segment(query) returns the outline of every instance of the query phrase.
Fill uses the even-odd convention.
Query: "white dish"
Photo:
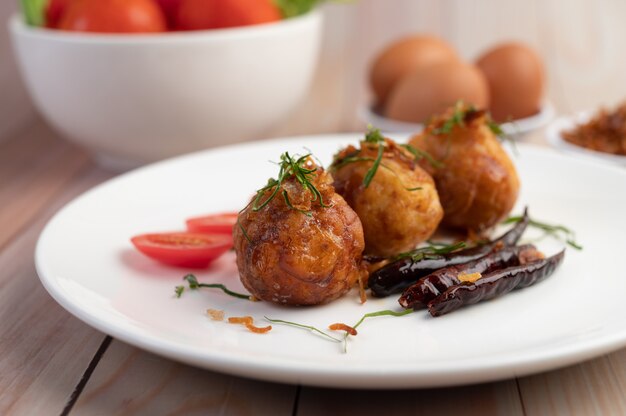
[[[622,166],[626,166],[626,156],[616,155],[597,151],[570,143],[563,139],[561,132],[574,129],[578,125],[583,124],[589,121],[594,113],[587,111],[572,115],[559,117],[550,123],[546,130],[546,138],[550,145],[558,149],[576,156],[595,159],[600,161],[614,163]]]
[[[172,293],[187,270],[164,267],[134,252],[128,238],[138,233],[182,228],[184,219],[198,214],[240,209],[268,177],[276,175],[276,166],[268,162],[286,150],[303,153],[308,147],[326,164],[342,144],[355,143],[361,135],[331,135],[245,144],[192,154],[156,164],[125,174],[89,191],[66,206],[48,223],[36,247],[36,267],[43,283],[52,296],[71,313],[96,328],[130,344],[185,363],[232,374],[275,381],[334,387],[375,388],[407,388],[465,384],[519,376],[567,365],[626,346],[625,302],[626,280],[617,265],[626,236],[626,193],[614,191],[626,188],[626,172],[614,167],[566,157],[548,149],[519,144],[516,160],[523,186],[516,213],[527,204],[535,218],[562,223],[576,230],[584,251],[568,250],[563,266],[548,280],[527,289],[438,318],[431,318],[423,311],[403,317],[380,317],[366,321],[344,355],[341,346],[300,329],[276,324],[268,335],[253,334],[241,327],[212,321],[204,314],[207,308],[225,309],[227,316],[252,315],[262,327],[264,315],[325,328],[333,322],[355,323],[364,313],[398,307],[395,297],[369,300],[365,305],[358,305],[356,291],[326,306],[311,308],[287,308],[231,298],[217,291],[186,292],[179,300]],[[207,271],[196,272],[201,281],[220,282],[243,292],[231,252]],[[559,250],[560,243],[545,239],[538,244],[548,255]]]
[[[180,154],[267,136],[272,128],[287,119],[297,105],[307,96],[315,71],[322,33],[323,19],[321,11],[314,11],[305,15],[273,23],[232,28],[143,35],[133,34],[100,34],[54,30],[28,26],[18,14],[8,24],[22,75],[36,106],[49,123],[65,137],[91,151],[101,165],[114,170],[124,170]]]
[[[543,127],[554,118],[555,112],[553,105],[547,100],[543,105],[538,113],[532,116],[501,124],[504,133],[513,137],[521,137],[526,134]],[[365,106],[359,112],[359,116],[361,120],[378,128],[385,133],[404,133],[417,134],[423,130],[423,124],[399,121],[385,117],[375,110],[370,106]]]

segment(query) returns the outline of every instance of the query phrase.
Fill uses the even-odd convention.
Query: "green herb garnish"
[[[516,156],[519,154],[516,144],[515,140],[514,140],[502,129],[501,125],[496,122],[492,119],[490,113],[487,116],[487,125],[491,132],[503,142],[510,142],[512,149]]]
[[[375,158],[371,157],[364,157],[360,156],[362,150],[358,150],[348,156],[340,158],[335,154],[335,159],[331,165],[331,169],[337,170],[350,163],[369,162],[373,162],[371,167],[364,176],[362,184],[365,189],[370,185],[379,168],[382,167],[387,169],[398,176],[391,168],[382,163],[382,161],[387,144],[386,140],[380,130],[368,124],[368,130],[361,145],[372,147],[377,145],[377,154]],[[414,148],[407,144],[401,146],[408,150],[414,157],[416,161],[422,158],[426,158],[434,164],[438,164],[431,156],[426,153]],[[404,187],[408,191],[414,191],[422,189],[421,187],[413,187],[415,188]]]
[[[446,134],[450,134],[455,126],[464,127],[465,125],[465,119],[467,115],[476,111],[477,111],[475,107],[470,105],[466,106],[462,100],[458,100],[455,104],[453,114],[449,118],[445,120],[441,127],[434,129],[433,132],[436,135]]]
[[[385,148],[385,138],[381,133],[379,129],[374,128],[373,126],[369,125],[368,127],[368,131],[365,136],[365,143],[378,146],[377,158],[375,158],[371,168],[369,169],[364,177],[363,182],[364,187],[367,188],[370,184],[376,173],[381,163],[383,156]]]
[[[459,242],[451,244],[433,242],[429,242],[428,246],[419,248],[406,252],[400,253],[392,258],[393,261],[403,259],[409,258],[413,261],[416,262],[431,258],[438,255],[450,253],[463,248],[464,248],[468,245],[464,242]]]
[[[575,233],[570,229],[562,225],[554,225],[532,219],[530,219],[528,225],[544,231],[545,235],[549,235],[564,242],[571,247],[577,250],[582,250],[584,247],[575,241]],[[503,224],[517,223],[523,219],[523,216],[512,216],[505,220]]]
[[[466,118],[470,115],[479,111],[473,105],[465,105],[463,101],[460,100],[455,103],[453,114],[449,118],[445,120],[441,126],[432,130],[432,133],[436,135],[450,134],[455,126],[464,127]],[[492,119],[490,113],[486,112],[486,125],[493,134],[503,142],[508,142],[510,143],[515,154],[518,154],[517,148],[514,140],[509,137],[499,124]]]
[[[348,164],[352,163],[365,162],[371,162],[375,161],[375,159],[370,157],[348,156],[332,164],[332,169],[337,170]]]
[[[253,242],[247,233],[247,232],[243,226],[240,221],[239,216],[238,216],[236,224],[239,227],[247,241],[250,243]],[[242,212],[238,213],[241,214],[241,213]]]
[[[334,342],[344,342],[344,353],[347,353],[347,339],[350,334],[346,333],[342,339],[344,340],[336,338],[313,326],[298,323],[279,319],[272,319],[265,316],[265,319],[272,323],[278,323],[309,330]],[[365,319],[374,317],[385,316],[390,316],[399,317],[407,315],[415,311],[413,309],[409,309],[397,312],[390,310],[383,310],[364,314],[352,328],[356,330],[364,321]]]
[[[336,170],[350,163],[365,162],[373,162],[371,167],[366,173],[363,179],[363,185],[366,189],[373,179],[381,164],[386,145],[385,139],[380,130],[368,124],[368,130],[362,143],[364,143],[369,146],[377,146],[377,154],[376,158],[359,156],[362,150],[357,151],[351,155],[339,160],[336,159],[331,166],[331,168]]]
[[[372,144],[384,144],[385,140],[385,139],[380,130],[380,129],[375,128],[371,125],[368,125],[368,130],[365,136],[365,142]]]
[[[320,192],[312,182],[313,177],[317,171],[317,168],[309,168],[305,167],[310,154],[305,155],[300,157],[296,156],[291,157],[287,151],[281,155],[279,165],[279,173],[277,179],[270,178],[266,186],[258,190],[255,198],[252,204],[252,209],[255,213],[265,207],[279,192],[282,184],[287,179],[293,177],[305,190],[309,190],[313,196],[312,202],[318,201],[321,207],[330,207],[324,203],[323,198]],[[311,211],[303,210],[293,206],[286,191],[283,188],[282,195],[288,207],[301,212],[307,215],[311,215]],[[269,191],[272,193],[262,202],[262,197]]]
[[[175,294],[177,298],[180,298],[182,295],[185,289],[185,287],[183,286],[176,286],[175,289]]]
[[[412,309],[409,309],[398,312],[390,310],[383,310],[375,312],[365,313],[356,324],[352,326],[355,330],[363,323],[365,319],[374,317],[387,316],[399,317],[407,315],[411,313],[416,312]],[[350,335],[349,333],[345,333],[343,341],[344,341],[344,353],[347,353],[347,340]]]
[[[199,283],[194,274],[189,274],[185,276],[184,275],[183,280],[188,281],[189,289],[194,290],[201,288],[214,288],[221,289],[225,294],[241,299],[252,300],[252,296],[235,292],[228,289],[225,285],[221,284],[213,284]],[[180,298],[185,289],[184,286],[176,286],[175,291],[176,296]]]
[[[400,146],[404,148],[410,152],[414,157],[416,161],[418,161],[425,158],[427,162],[433,167],[438,168],[444,167],[444,164],[441,162],[436,160],[427,152],[417,148],[409,144],[401,144]]]
[[[385,147],[383,143],[379,143],[377,156],[373,163],[371,168],[369,169],[364,177],[363,182],[364,187],[366,188],[369,186],[377,171],[379,166],[381,163],[384,152]]]
[[[503,130],[500,124],[496,123],[490,116],[487,121],[487,125],[489,129],[490,129],[492,133],[503,140],[507,139],[508,137],[504,131]]]
[[[310,330],[335,342],[341,342],[341,340],[332,336],[317,328],[313,326],[296,323],[294,322],[277,319],[272,319],[265,316],[265,319],[272,323],[278,323]]]

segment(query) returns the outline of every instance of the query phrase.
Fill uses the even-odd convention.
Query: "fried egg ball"
[[[311,187],[305,187],[291,174],[287,174],[280,184],[262,189],[247,207],[240,213],[238,223],[234,228],[233,236],[238,268],[243,285],[256,298],[274,303],[288,305],[313,305],[327,303],[342,296],[353,287],[363,272],[361,261],[364,244],[363,230],[359,218],[342,197],[334,191],[332,176],[314,163],[310,158],[301,159],[299,166],[312,172],[304,175]]]
[[[428,239],[436,229],[443,215],[441,204],[432,177],[416,163],[415,156],[389,139],[377,143],[361,142],[360,147],[348,146],[336,155],[330,169],[335,180],[334,184],[337,191],[357,213],[362,222],[365,236],[365,253],[380,256],[390,256],[413,249],[420,243]],[[384,146],[383,156],[369,184],[364,183],[378,156],[379,146]]]
[[[485,111],[474,109],[460,103],[442,115],[433,118],[425,130],[410,140],[411,145],[430,154],[433,158],[442,163],[439,168],[421,161],[421,165],[431,173],[434,179],[445,214],[442,223],[449,226],[477,232],[490,228],[506,217],[513,207],[518,197],[520,183],[515,167],[494,133],[496,128]]]

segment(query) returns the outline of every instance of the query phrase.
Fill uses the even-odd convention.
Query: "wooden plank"
[[[609,355],[608,356],[609,363],[611,371],[616,378],[618,387],[621,392],[626,392],[626,348],[623,349]],[[626,401],[626,396],[622,393],[621,398]],[[626,414],[626,411],[623,413]]]
[[[541,415],[611,415],[622,415],[626,414],[626,348],[610,355],[559,370],[522,378],[518,381],[524,407],[528,416]]]
[[[182,415],[248,415],[257,414],[277,416],[291,414],[295,399],[297,387],[256,381],[207,371],[174,362],[137,349],[121,342],[114,340],[97,367],[71,412],[72,415],[120,414],[149,415],[173,414]]]
[[[0,142],[13,131],[17,129],[33,115],[34,110],[23,83],[20,78],[16,60],[16,55],[10,39],[9,32],[4,25],[2,32],[0,30],[0,90],[2,93],[0,96]],[[7,2],[0,2],[0,20],[5,26],[10,17],[19,9],[19,3],[11,1]]]
[[[408,415],[414,416],[427,415],[452,415],[479,416],[492,415],[515,416],[524,414],[515,380],[510,380],[502,382],[451,388],[397,391],[375,391],[337,390],[314,388],[303,388],[301,393],[297,411],[297,416],[310,416],[331,414],[336,415],[380,414],[385,416]]]
[[[0,213],[0,249],[6,244],[42,210],[46,208],[54,198],[73,177],[90,166],[89,158],[84,151],[57,138],[48,128],[41,124],[35,124],[10,140],[0,144],[0,201],[3,201]]]
[[[0,143],[0,187],[4,188],[14,180],[17,179],[18,174],[27,174],[32,168],[40,164],[56,149],[71,146],[58,137],[42,122],[38,120],[33,120],[33,122],[9,137],[4,142]]]
[[[73,170],[73,166],[67,163],[68,172],[53,175],[59,182],[48,178],[46,182],[57,189],[62,186],[65,190],[57,195],[50,193],[46,202],[46,210],[36,213],[36,220],[30,219],[30,225],[0,251],[0,362],[0,414],[57,414],[61,412],[103,339],[104,335],[92,329],[67,313],[48,295],[37,277],[34,265],[33,254],[37,238],[46,221],[63,205],[75,196],[107,178],[111,175],[95,169],[68,183],[65,179]],[[41,177],[33,179],[39,182]]]

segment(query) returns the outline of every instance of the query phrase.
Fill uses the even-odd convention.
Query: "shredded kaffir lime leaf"
[[[311,168],[306,167],[307,161],[311,155],[307,154],[303,156],[291,156],[287,151],[281,155],[279,164],[279,173],[276,179],[270,178],[266,186],[258,190],[255,198],[252,203],[252,210],[256,212],[264,208],[279,192],[284,181],[293,177],[305,190],[309,190],[313,196],[311,201],[319,203],[323,207],[330,207],[326,205],[320,192],[312,181],[317,171],[317,167]],[[281,193],[288,207],[311,216],[311,211],[302,210],[294,207],[290,200],[287,192],[283,189]],[[261,199],[268,191],[272,193],[264,200]]]
[[[411,309],[401,311],[383,310],[364,314],[356,324],[351,327],[355,330],[366,320],[364,319],[383,316],[401,317],[415,312],[415,310]],[[349,333],[345,333],[343,341],[344,341],[344,353],[347,353],[347,340],[350,335]]]
[[[194,274],[189,274],[185,276],[184,275],[183,280],[187,281],[190,290],[196,290],[200,288],[215,288],[220,289],[226,294],[238,298],[252,301],[253,297],[250,295],[240,293],[229,290],[225,285],[221,284],[208,284],[199,282]],[[175,293],[177,297],[181,297],[181,296],[185,289],[184,286],[176,286]]]
[[[583,246],[576,242],[575,232],[567,227],[562,225],[555,225],[540,221],[530,218],[528,225],[538,229],[544,231],[545,235],[549,235],[564,242],[571,247],[577,250],[582,250]],[[505,220],[503,224],[517,223],[523,219],[523,216],[512,216]]]
[[[391,259],[392,261],[409,258],[416,262],[431,258],[434,256],[450,253],[466,247],[468,245],[464,242],[459,242],[450,244],[429,242],[429,245],[406,252],[401,253],[395,256]]]
[[[368,130],[365,136],[365,142],[369,144],[376,145],[378,146],[378,150],[377,155],[373,162],[372,166],[366,173],[363,180],[363,185],[366,189],[369,186],[376,173],[377,172],[382,160],[385,148],[385,139],[380,130],[373,127],[374,126],[368,125]]]
[[[340,323],[331,325],[331,327],[339,325],[344,325],[353,331],[347,331],[342,340],[332,336],[325,332],[313,326],[279,319],[272,319],[265,316],[265,319],[272,323],[283,324],[309,330],[334,342],[344,342],[344,353],[347,353],[347,339],[350,335],[350,333],[356,333],[356,328],[360,326],[364,321],[365,319],[374,317],[387,316],[399,317],[407,315],[414,312],[413,308],[401,311],[383,310],[364,314],[355,325],[351,326],[352,327]]]
[[[381,165],[382,160],[386,146],[385,139],[380,130],[368,124],[368,130],[365,135],[365,138],[363,142],[366,146],[377,146],[377,154],[375,158],[369,157],[364,157],[360,156],[361,152],[360,149],[351,155],[341,159],[335,160],[331,166],[332,169],[338,169],[348,164],[360,162],[372,162],[372,165],[365,175],[362,183],[365,188],[369,186]]]
[[[417,148],[409,144],[401,144],[400,146],[404,148],[410,152],[414,157],[416,161],[424,159],[433,167],[438,168],[444,167],[443,163],[434,159],[429,153],[423,150]]]
[[[455,126],[464,127],[465,125],[465,119],[469,113],[473,113],[477,111],[475,107],[470,105],[466,106],[462,100],[458,100],[455,104],[453,112],[451,116],[447,119],[444,122],[441,126],[433,130],[434,135],[450,134]]]
[[[385,143],[385,139],[380,130],[376,128],[371,125],[368,125],[368,130],[365,136],[365,142],[373,144],[383,144]]]
[[[503,142],[508,142],[511,146],[513,151],[517,156],[519,152],[517,149],[516,142],[502,129],[501,125],[496,122],[492,119],[490,114],[488,112],[487,117],[487,125],[491,132]]]
[[[377,156],[373,163],[371,168],[369,169],[364,177],[363,184],[366,189],[369,186],[377,171],[381,163],[384,152],[384,144],[380,143],[378,147],[378,151]]]
[[[275,319],[269,318],[265,315],[265,319],[272,323],[283,324],[300,328],[307,329],[324,337],[325,337],[334,342],[341,342],[341,340],[332,336],[321,330],[313,326],[298,323],[279,319]]]
[[[182,295],[185,289],[185,287],[183,286],[176,286],[175,289],[175,294],[177,298],[180,298]]]

